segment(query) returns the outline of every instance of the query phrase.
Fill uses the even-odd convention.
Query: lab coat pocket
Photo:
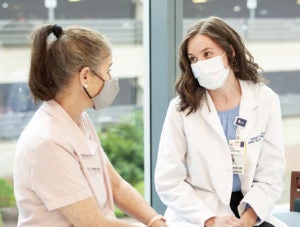
[[[243,186],[249,189],[251,186],[250,184],[254,178],[255,173],[256,169],[262,149],[262,142],[258,142],[247,146],[246,156],[245,163],[245,173],[241,175],[240,174],[240,178],[243,179],[241,180],[248,183]]]
[[[215,193],[208,193],[206,197],[205,196],[206,203],[210,209],[216,212],[218,209],[218,204],[219,206],[218,199]]]
[[[219,203],[217,195],[215,192],[206,191],[202,190],[196,190],[196,193],[201,200],[212,210],[215,212],[217,212],[219,205]]]
[[[248,161],[252,163],[257,163],[259,157],[262,150],[262,146],[263,146],[261,141],[258,142],[250,144],[247,145],[246,152],[246,161]]]

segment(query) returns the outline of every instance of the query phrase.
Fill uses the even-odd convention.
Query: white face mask
[[[225,69],[224,65],[223,60],[221,55],[214,57],[207,60],[199,61],[195,63],[191,64],[191,66],[194,76],[198,81],[200,85],[210,90],[215,90],[223,86],[229,74],[229,67]]]
[[[92,98],[85,87],[83,87],[88,96],[93,100],[94,104],[94,109],[97,110],[102,109],[112,104],[112,103],[115,99],[119,91],[119,80],[116,78],[112,78],[114,79],[104,81],[104,86],[101,91],[97,96],[93,97]]]

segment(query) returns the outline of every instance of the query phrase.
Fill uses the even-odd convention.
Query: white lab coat
[[[232,170],[232,161],[226,138],[216,110],[210,96],[206,92],[206,98],[197,111],[186,116],[186,112],[178,111],[179,97],[174,98],[170,103],[166,116],[161,136],[155,175],[156,189],[163,203],[167,205],[165,216],[170,227],[194,227],[204,226],[204,222],[209,218],[215,216],[233,215],[229,205],[231,196],[233,179]],[[247,148],[244,174],[239,175],[241,182],[241,189],[244,197],[238,208],[241,215],[244,211],[247,203],[254,209],[261,221],[257,225],[264,221],[268,221],[277,227],[286,226],[270,214],[282,192],[282,178],[285,166],[284,152],[282,138],[281,113],[279,99],[277,95],[265,85],[254,84],[246,81],[240,81],[242,93],[239,116],[247,121],[244,128],[240,127],[240,137],[245,141]]]

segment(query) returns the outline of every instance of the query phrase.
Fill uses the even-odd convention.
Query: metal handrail
[[[124,44],[142,44],[142,21],[131,19],[120,19],[98,20],[65,20],[59,20],[55,20],[55,23],[63,27],[65,27],[73,25],[77,25],[91,28],[100,32],[109,39],[111,43]],[[0,45],[5,46],[25,46],[30,44],[30,35],[33,29],[38,26],[47,23],[47,22],[41,20],[19,21],[0,20]]]

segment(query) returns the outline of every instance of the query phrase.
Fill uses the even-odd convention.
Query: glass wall
[[[62,0],[58,1],[12,0],[0,0],[0,178],[11,180],[13,168],[13,157],[17,138],[37,107],[32,103],[27,84],[30,56],[29,35],[33,28],[44,23],[55,23],[63,27],[74,24],[88,27],[98,30],[110,40],[113,46],[113,60],[112,75],[120,78],[120,92],[116,100],[110,108],[96,112],[92,110],[87,110],[99,132],[99,136],[104,146],[112,148],[105,150],[109,154],[110,150],[121,152],[110,157],[112,161],[117,160],[114,164],[119,172],[135,184],[139,184],[133,179],[142,179],[143,160],[143,126],[144,90],[148,84],[144,84],[145,80],[144,76],[145,56],[143,44],[143,0]],[[280,95],[282,108],[286,155],[287,160],[284,193],[278,204],[288,203],[289,194],[290,170],[300,170],[299,160],[300,144],[296,130],[300,128],[300,65],[297,60],[300,59],[300,22],[299,15],[300,7],[295,0],[261,0],[257,1],[237,0],[183,0],[183,32],[198,19],[213,15],[222,17],[241,34],[255,59],[265,71],[265,75],[270,81],[269,86]],[[134,158],[138,168],[124,168],[127,164],[123,165],[121,160],[131,163]],[[127,142],[128,134],[132,137],[135,143]],[[163,119],[165,114],[160,107],[160,114]],[[112,141],[119,141],[121,144],[111,144]],[[121,134],[119,130],[126,131],[126,135]],[[56,8],[48,7],[56,3]],[[173,80],[168,86],[173,87]],[[157,33],[152,36],[162,35]],[[164,90],[163,86],[158,90]]]
[[[289,204],[290,182],[290,174],[292,170],[300,170],[299,160],[300,150],[300,141],[297,136],[297,132],[300,127],[300,66],[299,62],[300,56],[300,1],[288,0],[284,1],[278,0],[261,0],[257,1],[253,0],[224,0],[220,1],[212,0],[189,0],[183,2],[183,31],[186,32],[187,28],[199,19],[211,16],[218,16],[222,18],[232,26],[244,39],[246,46],[252,54],[257,62],[264,70],[264,75],[269,81],[269,85],[279,96],[281,101],[286,157],[286,171],[284,179],[284,190],[281,198],[277,204]]]
[[[64,28],[69,25],[76,25],[88,27],[97,30],[109,39],[113,47],[113,56],[112,75],[120,78],[120,90],[119,94],[111,107],[98,111],[91,109],[88,112],[96,127],[102,144],[113,164],[122,176],[134,185],[139,185],[141,194],[144,188],[140,185],[143,180],[143,165],[144,161],[143,154],[143,105],[144,59],[143,36],[143,0],[92,0],[86,1],[82,0],[40,1],[30,0],[26,1],[18,0],[0,0],[0,178],[12,181],[13,161],[16,142],[21,132],[30,119],[34,112],[38,107],[33,104],[27,84],[30,60],[30,33],[37,26],[47,23],[60,25]]]

